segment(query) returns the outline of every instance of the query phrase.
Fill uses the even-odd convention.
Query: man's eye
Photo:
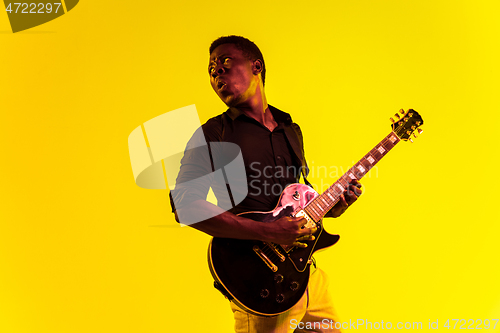
[[[230,58],[227,58],[227,57],[223,59],[223,63],[226,64],[229,62]]]

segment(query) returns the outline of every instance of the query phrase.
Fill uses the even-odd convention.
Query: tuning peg
[[[394,123],[395,123],[395,121],[391,116],[390,118],[391,122]]]
[[[413,141],[410,137],[409,140],[412,144],[413,142]]]
[[[395,116],[398,120],[401,119],[400,115],[397,113],[396,112]]]
[[[400,109],[400,111],[398,111],[402,114],[405,114],[404,109]]]
[[[423,130],[419,128],[418,130],[417,130],[420,135],[423,131]]]
[[[413,134],[414,138],[417,138],[416,134],[414,132]]]

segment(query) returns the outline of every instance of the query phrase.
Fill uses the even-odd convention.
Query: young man
[[[275,208],[281,192],[287,185],[298,182],[302,171],[306,169],[300,128],[291,121],[290,115],[268,105],[264,89],[265,79],[265,64],[261,52],[254,43],[240,36],[226,36],[216,40],[211,44],[208,70],[211,86],[219,97],[229,108],[226,112],[209,120],[202,127],[202,140],[195,135],[188,145],[182,162],[176,188],[172,193],[176,216],[183,222],[214,237],[259,240],[276,244],[306,247],[304,241],[313,240],[317,228],[302,228],[307,222],[304,218],[284,216],[271,223],[258,222],[235,214],[251,211],[269,211]],[[236,332],[293,332],[297,332],[308,323],[324,323],[313,326],[317,331],[326,332],[336,331],[332,325],[325,325],[335,320],[335,314],[327,290],[328,284],[324,272],[313,267],[307,291],[299,302],[285,313],[272,317],[257,316],[247,312],[232,303]],[[213,146],[208,154],[200,147],[203,140],[207,142],[227,142],[236,144],[241,149],[249,192],[237,205],[225,204],[213,205],[205,200],[210,186],[220,201],[227,182],[221,187],[213,184],[209,174],[220,167],[212,156],[218,150]],[[338,218],[360,195],[359,183],[353,182],[339,201],[326,216]],[[191,185],[193,179],[199,179],[195,186]]]

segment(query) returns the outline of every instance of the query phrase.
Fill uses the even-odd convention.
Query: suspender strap
[[[293,151],[295,159],[300,166],[300,170],[303,178],[306,185],[312,187],[311,183],[306,178],[309,172],[309,169],[306,162],[304,154],[303,139],[302,133],[299,126],[292,122],[290,126],[285,126],[285,133],[288,141]]]

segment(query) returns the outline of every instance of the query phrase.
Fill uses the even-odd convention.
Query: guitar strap
[[[302,133],[299,126],[295,123],[291,123],[291,125],[285,125],[285,131],[286,137],[289,143],[292,148],[294,157],[298,165],[300,165],[300,170],[303,178],[306,185],[313,187],[311,183],[307,180],[307,176],[309,172],[309,169],[304,155],[303,140]],[[300,178],[300,175],[297,176]]]

